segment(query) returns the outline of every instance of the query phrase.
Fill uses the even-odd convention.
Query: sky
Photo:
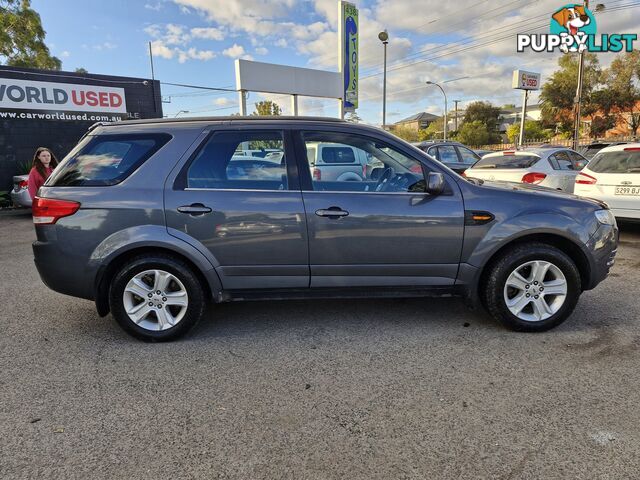
[[[62,60],[62,69],[72,71],[81,66],[92,73],[150,78],[149,41],[152,47],[156,79],[163,82],[235,89],[234,59],[240,58],[285,65],[338,71],[337,0],[33,0],[31,5],[41,16],[47,43],[52,53]],[[383,47],[377,36],[380,31],[388,30],[387,125],[424,110],[441,116],[444,106],[442,93],[436,87],[426,85],[426,81],[440,82],[446,91],[451,110],[454,100],[460,100],[460,108],[473,101],[486,100],[496,105],[521,104],[522,93],[511,88],[512,70],[521,69],[542,73],[542,82],[557,68],[558,53],[516,53],[516,33],[549,33],[550,14],[565,4],[562,0],[457,0],[354,0],[359,9],[360,38],[360,78],[358,114],[366,123],[382,124],[382,71]],[[238,112],[238,93],[213,92],[162,84],[163,110],[166,117],[228,115]],[[640,0],[597,1],[606,7],[597,17],[598,33],[640,33]],[[300,115],[338,116],[337,100],[304,97],[300,101]],[[270,99],[282,106],[284,115],[290,113],[290,96],[251,92],[247,101],[248,111],[260,100]],[[611,62],[614,54],[598,54],[604,67]],[[529,101],[537,102],[535,93]]]

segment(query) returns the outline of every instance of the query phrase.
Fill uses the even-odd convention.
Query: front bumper
[[[584,290],[592,289],[607,277],[615,262],[615,258],[617,251],[619,231],[617,225],[600,225],[598,229],[586,244],[587,248],[591,252],[590,265],[590,277],[588,283],[584,286]]]

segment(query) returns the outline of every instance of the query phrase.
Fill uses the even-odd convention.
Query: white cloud
[[[236,44],[232,46],[222,51],[223,55],[232,58],[239,58],[246,54],[243,46]]]
[[[100,44],[93,45],[92,48],[97,51],[110,50],[117,48],[117,45],[107,41]]]
[[[216,99],[212,103],[217,106],[224,107],[237,104],[237,102],[229,98],[225,97],[221,97]]]
[[[162,3],[160,2],[155,3],[157,4],[152,4],[148,3],[144,5],[144,8],[150,10],[156,11],[160,11],[162,8]]]
[[[164,44],[162,40],[155,40],[151,42],[151,50],[153,55],[156,56],[168,59],[172,59],[175,54],[174,50],[170,49]]]
[[[255,53],[259,55],[267,55],[269,52],[267,48],[263,47],[259,47],[255,49]]]
[[[70,52],[65,50],[66,51],[64,51],[60,53],[60,57],[65,58],[67,58],[71,56]]]
[[[225,37],[224,33],[221,29],[217,28],[210,27],[208,28],[191,28],[191,35],[195,38],[207,39],[212,40],[222,41]]]
[[[286,39],[284,38],[280,38],[274,42],[274,45],[278,47],[285,48],[288,46],[288,43]]]

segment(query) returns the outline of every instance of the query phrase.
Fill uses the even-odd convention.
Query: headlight
[[[609,210],[599,210],[594,212],[597,219],[601,224],[608,225],[616,225],[616,221],[614,216],[612,212]]]

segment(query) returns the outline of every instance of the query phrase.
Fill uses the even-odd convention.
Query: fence
[[[573,139],[566,139],[558,139],[545,140],[541,139],[535,140],[526,140],[524,143],[524,147],[538,147],[543,145],[548,146],[554,146],[571,148],[573,145]],[[591,143],[600,141],[608,143],[615,142],[636,142],[640,141],[637,137],[626,136],[628,137],[616,137],[603,139],[593,138],[581,138],[579,141],[579,146],[587,145]],[[517,148],[517,144],[513,143],[502,143],[496,144],[474,146],[470,147],[477,150],[484,150],[495,151],[508,150]]]

